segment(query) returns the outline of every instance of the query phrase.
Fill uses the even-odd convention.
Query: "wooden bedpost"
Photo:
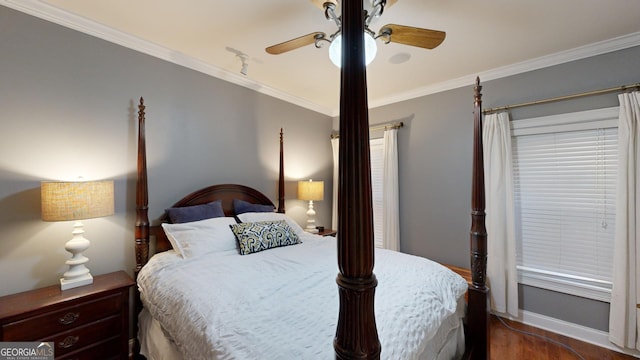
[[[373,273],[374,259],[373,220],[372,211],[370,165],[366,69],[364,59],[364,12],[362,0],[342,1],[342,64],[341,79],[339,169],[338,200],[338,263],[340,272],[337,277],[340,302],[340,308],[334,346],[337,359],[379,359],[381,349],[376,326],[374,310],[374,301],[377,279]]]
[[[148,196],[147,173],[146,155],[145,124],[145,107],[143,98],[141,96],[140,101],[138,115],[138,127],[139,131],[138,136],[137,178],[136,187],[136,212],[135,235],[136,239],[135,244],[136,262],[135,275],[139,272],[144,264],[148,261],[149,249],[149,231],[148,208]]]
[[[283,130],[281,127],[280,132],[280,143],[279,166],[279,170],[278,193],[278,206],[277,213],[285,213],[285,189],[284,170],[284,166],[283,151],[284,153],[283,144]]]
[[[486,285],[487,241],[487,233],[485,223],[485,196],[482,127],[482,97],[479,76],[474,87],[474,120],[473,153],[471,214],[470,249],[470,257],[472,277],[472,282],[469,286],[468,298],[467,333],[470,337],[469,344],[471,359],[489,359],[489,289]]]
[[[136,211],[135,234],[135,243],[136,265],[134,273],[136,279],[139,272],[144,264],[148,261],[149,249],[149,236],[148,203],[147,171],[146,158],[145,123],[145,107],[143,98],[141,96],[140,101],[138,115],[138,127],[139,131],[138,136],[137,171],[136,194]],[[136,319],[142,308],[142,303],[136,286],[134,300],[134,315]],[[137,340],[138,322],[134,320],[134,339],[136,339],[134,346],[134,358],[139,354],[140,346]]]

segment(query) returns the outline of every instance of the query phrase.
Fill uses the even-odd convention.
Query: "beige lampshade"
[[[114,214],[114,186],[113,181],[108,180],[104,181],[70,182],[55,182],[43,181],[41,184],[41,196],[42,220],[47,221],[60,221],[77,220],[107,216]]]
[[[314,181],[310,180],[308,181],[298,181],[298,199],[303,200],[316,201],[323,200],[324,194],[324,181]]]

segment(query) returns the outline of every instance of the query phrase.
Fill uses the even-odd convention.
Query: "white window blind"
[[[374,244],[378,249],[383,247],[383,188],[384,152],[384,139],[370,139],[370,152],[371,174],[373,216],[374,228]]]
[[[610,300],[611,279],[615,225],[615,210],[617,155],[617,107],[512,122],[514,195],[516,213],[517,259],[521,283],[580,296],[606,301]]]

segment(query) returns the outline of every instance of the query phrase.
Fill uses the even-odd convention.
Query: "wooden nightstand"
[[[327,229],[322,230],[324,231],[320,231],[316,234],[318,235],[325,236],[331,236],[335,237],[337,233],[337,230]]]
[[[94,277],[93,284],[63,291],[57,285],[6,296],[0,298],[0,341],[40,341],[55,342],[55,359],[128,359],[129,323],[129,297],[130,289],[134,282],[125,272],[120,271]]]

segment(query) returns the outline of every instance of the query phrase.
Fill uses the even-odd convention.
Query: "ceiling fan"
[[[365,10],[365,27],[364,32],[365,40],[366,64],[370,63],[375,55],[375,40],[379,38],[386,44],[390,42],[429,49],[433,49],[438,46],[444,41],[446,33],[441,31],[425,29],[409,26],[393,24],[388,24],[381,27],[377,34],[369,28],[372,20],[379,17],[383,14],[385,7],[394,5],[398,0],[371,0],[371,10]],[[316,48],[321,48],[324,42],[331,43],[329,51],[331,61],[339,67],[341,63],[340,58],[341,47],[342,17],[336,13],[339,0],[310,0],[313,4],[324,10],[326,19],[335,23],[338,31],[328,35],[323,32],[314,32],[265,48],[267,53],[277,55],[311,44],[315,44]]]

